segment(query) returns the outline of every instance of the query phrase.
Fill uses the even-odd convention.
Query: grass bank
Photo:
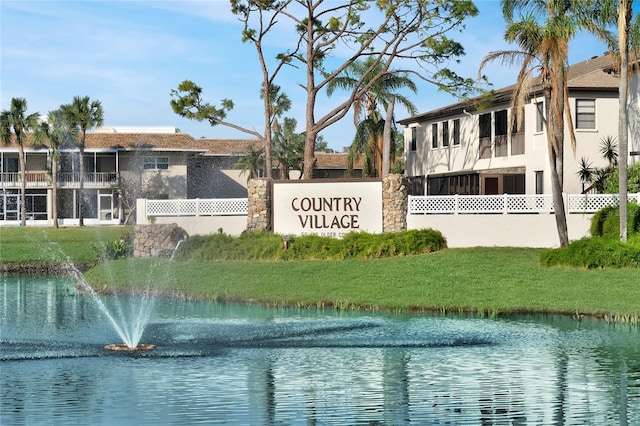
[[[92,246],[98,241],[106,241],[117,240],[125,229],[130,229],[130,227],[118,226],[52,228],[31,226],[33,227],[0,227],[0,263],[7,264],[33,264],[54,262],[68,257],[70,261],[79,264],[90,264],[96,260],[96,252]]]
[[[466,312],[483,315],[506,315],[514,313],[554,313],[601,316],[618,320],[636,322],[640,315],[640,289],[637,269],[604,269],[548,268],[539,264],[540,249],[475,248],[471,249],[449,249],[429,254],[394,258],[271,262],[204,262],[133,259],[117,261],[91,269],[85,276],[99,287],[115,286],[122,290],[152,286],[169,294],[211,300],[240,300],[278,306],[283,305],[414,312],[429,311],[453,313]]]

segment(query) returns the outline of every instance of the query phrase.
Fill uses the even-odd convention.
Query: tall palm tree
[[[80,171],[79,186],[79,192],[81,201],[79,204],[78,214],[80,227],[84,225],[84,221],[82,204],[84,200],[84,154],[87,129],[88,130],[103,124],[103,108],[99,100],[91,101],[89,96],[80,97],[75,95],[71,104],[61,105],[60,109],[64,119],[70,126],[78,130],[79,164]]]
[[[504,63],[509,65],[519,62],[521,66],[512,99],[512,120],[520,120],[519,114],[527,99],[531,95],[534,83],[539,83],[544,98],[546,130],[555,218],[561,248],[569,244],[565,207],[563,197],[564,156],[565,120],[568,125],[573,151],[575,155],[575,136],[569,111],[568,92],[566,81],[566,68],[568,60],[568,44],[579,28],[579,21],[574,12],[574,0],[502,0],[501,4],[504,18],[507,23],[505,34],[505,41],[517,44],[520,50],[493,52],[486,56],[481,63],[480,70],[489,62],[500,59]],[[538,70],[540,74],[539,78],[534,80],[533,75]]]
[[[362,97],[354,99],[354,123],[357,128],[364,127],[356,131],[356,135],[349,151],[349,161],[352,165],[358,155],[363,155],[366,164],[363,170],[363,176],[382,176],[388,174],[389,163],[385,158],[391,151],[391,128],[393,120],[394,103],[400,103],[410,114],[414,114],[418,111],[413,103],[398,91],[409,89],[412,93],[417,93],[417,86],[407,75],[398,73],[388,73],[381,77]],[[374,76],[378,75],[387,64],[383,62],[377,62],[372,58],[368,58],[363,61],[356,61],[346,68],[344,73],[335,78],[327,87],[327,93],[330,97],[337,89],[353,90],[362,79],[361,84],[367,85]],[[384,119],[378,110],[379,106],[385,110],[386,115]],[[384,122],[389,123],[387,132],[385,132]],[[365,144],[362,139],[366,134],[368,138]]]
[[[77,129],[68,125],[64,120],[61,110],[55,110],[48,113],[46,121],[41,123],[36,133],[35,141],[36,145],[42,145],[46,139],[49,143],[51,162],[52,196],[53,227],[58,228],[57,178],[58,162],[60,158],[60,151],[63,147],[72,145],[77,139]]]
[[[24,147],[27,141],[27,134],[35,129],[37,125],[39,114],[37,113],[27,114],[27,101],[23,98],[12,98],[11,105],[9,110],[3,110],[0,114],[0,137],[5,145],[12,144],[12,132],[14,137],[13,140],[18,145],[21,188],[20,208],[21,222],[21,226],[26,226],[26,165]]]
[[[620,232],[619,237],[622,242],[627,242],[627,222],[628,210],[626,201],[628,197],[628,103],[630,60],[630,56],[634,59],[631,63],[637,62],[639,52],[640,34],[640,18],[638,17],[632,22],[633,13],[632,0],[601,0],[595,9],[595,13],[587,14],[585,18],[585,26],[599,38],[605,41],[613,53],[612,57],[616,68],[620,76],[618,120],[619,161],[618,165],[619,179]],[[613,36],[607,29],[610,25],[617,27],[617,37]]]

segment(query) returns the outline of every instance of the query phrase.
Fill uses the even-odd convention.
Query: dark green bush
[[[619,207],[613,207],[609,206],[602,209],[595,213],[592,219],[590,230],[592,236],[605,236],[610,235],[618,237],[619,233],[619,224],[620,218],[619,211]],[[627,226],[629,235],[640,232],[640,205],[633,203],[628,203],[628,224]]]
[[[637,235],[630,239],[628,243],[620,243],[617,235],[614,237],[610,236],[585,238],[571,243],[568,247],[543,251],[540,258],[542,264],[546,266],[567,266],[591,268],[607,268],[640,267],[640,237]]]
[[[245,233],[238,237],[233,237],[220,233],[211,235],[190,237],[182,243],[174,255],[174,259],[211,260],[278,260],[372,258],[428,253],[446,248],[446,241],[440,232],[428,229],[391,233],[374,234],[364,233],[349,233],[341,239],[311,235],[289,237],[286,251],[283,236],[267,232],[255,232]]]

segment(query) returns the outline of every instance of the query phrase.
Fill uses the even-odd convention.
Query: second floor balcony
[[[83,174],[84,188],[109,188],[118,184],[118,172],[90,172]],[[42,171],[30,171],[25,173],[25,186],[28,188],[48,188],[52,187],[52,177],[48,172]],[[57,184],[58,188],[74,189],[80,187],[80,173],[70,172],[60,172],[57,176]],[[21,172],[2,172],[0,175],[0,187],[5,188],[21,188]]]

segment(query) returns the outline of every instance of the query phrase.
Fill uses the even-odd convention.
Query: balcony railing
[[[84,186],[87,188],[105,188],[115,186],[118,182],[118,173],[114,172],[99,172],[95,173],[84,173]],[[25,186],[29,188],[46,188],[52,185],[50,175],[46,172],[25,172]],[[4,172],[0,174],[0,187],[7,188],[19,188],[21,185],[21,176],[20,172]],[[58,187],[74,188],[79,187],[80,179],[80,173],[58,173]]]
[[[83,174],[85,188],[94,188],[98,187],[102,188],[106,187],[110,187],[118,183],[118,173],[114,172],[98,172],[94,173],[87,173]],[[62,173],[58,173],[58,186],[63,187],[79,187],[80,183],[80,173],[69,173],[66,172]]]

